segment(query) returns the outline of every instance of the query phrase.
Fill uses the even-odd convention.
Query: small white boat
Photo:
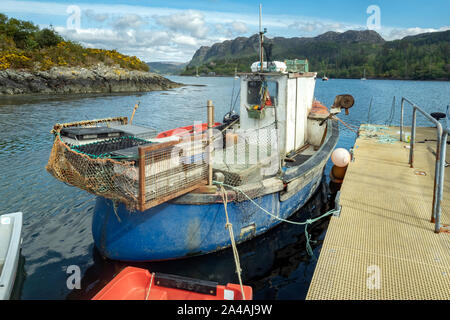
[[[17,270],[20,253],[22,238],[21,240],[22,226],[22,212],[0,215],[0,300],[5,300],[9,299],[13,288]]]
[[[364,74],[362,78],[360,79],[364,81],[364,80],[368,80],[366,78],[366,71],[364,68]]]

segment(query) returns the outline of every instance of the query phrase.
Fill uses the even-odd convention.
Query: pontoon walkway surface
[[[341,189],[340,202],[342,209],[339,217],[332,216],[324,242],[307,296],[308,300],[323,299],[355,299],[359,300],[374,299],[450,299],[450,234],[442,232],[438,234],[434,232],[434,224],[430,222],[432,209],[434,177],[435,173],[436,128],[417,128],[414,152],[414,169],[408,164],[409,154],[409,143],[397,141],[388,144],[381,136],[367,137],[367,132],[361,131],[361,136],[356,141],[354,149],[354,162],[350,163]],[[442,224],[450,225],[450,168],[446,170],[442,207]],[[399,127],[389,127],[385,132],[384,138],[388,136],[399,138]],[[446,154],[448,160],[450,153],[448,147]],[[434,141],[422,142],[426,139],[434,139]]]

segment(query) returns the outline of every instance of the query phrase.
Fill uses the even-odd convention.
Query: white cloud
[[[157,23],[168,28],[173,31],[177,31],[181,32],[186,31],[191,35],[198,38],[205,38],[208,33],[209,29],[206,24],[204,19],[204,15],[199,12],[191,10],[186,10],[186,11],[166,16],[153,16]]]
[[[136,14],[126,14],[126,15],[116,18],[112,23],[113,28],[120,30],[133,29],[137,29],[145,25],[145,23],[144,19],[140,16]]]
[[[235,21],[231,23],[232,30],[233,29],[236,33],[243,34],[244,34],[248,32],[248,29],[246,24],[240,21]]]
[[[248,33],[249,31],[246,24],[242,22],[238,21],[233,21],[229,23],[216,23],[214,26],[214,30],[216,35],[220,35],[225,37],[225,39],[229,39]]]
[[[445,31],[450,30],[450,26],[445,26],[438,29],[432,28],[422,28],[418,27],[410,28],[383,28],[380,32],[386,40],[390,40],[401,39],[407,36],[418,35],[416,34],[427,33]]]
[[[109,14],[105,13],[97,13],[94,11],[90,9],[88,9],[81,12],[83,13],[83,14],[87,19],[102,23],[102,22],[106,21],[109,17]]]
[[[328,31],[343,32],[350,30],[361,30],[365,28],[360,25],[351,24],[331,21],[311,20],[302,20],[300,21],[296,21],[288,26],[289,28],[300,31],[300,35],[303,36],[307,35],[312,36],[316,36],[324,33]]]

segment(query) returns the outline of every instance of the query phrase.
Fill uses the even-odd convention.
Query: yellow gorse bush
[[[5,15],[0,13],[0,70],[10,69],[32,69],[47,70],[55,66],[82,67],[89,67],[101,63],[114,67],[118,65],[123,69],[149,71],[148,65],[136,57],[124,55],[114,50],[96,49],[86,48],[79,44],[71,41],[65,40],[51,27],[42,29],[30,22],[20,21],[16,19],[10,19]]]
[[[148,65],[135,56],[128,56],[120,53],[115,50],[96,49],[90,48],[85,48],[78,44],[68,41],[63,41],[54,46],[42,49],[30,50],[29,51],[16,49],[0,50],[0,70],[4,70],[10,68],[36,69],[47,70],[55,66],[83,67],[87,67],[101,63],[111,66],[119,65],[122,68],[132,70],[150,71]]]
[[[9,51],[0,51],[0,70],[2,70],[10,68],[28,68],[30,65],[31,59],[22,53],[18,51],[13,51],[7,50]]]

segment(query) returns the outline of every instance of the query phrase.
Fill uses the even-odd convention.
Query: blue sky
[[[77,41],[89,47],[114,48],[127,54],[135,55],[146,61],[188,61],[200,46],[207,45],[241,36],[248,36],[257,32],[259,3],[263,4],[263,24],[268,30],[268,37],[279,36],[289,37],[315,36],[327,31],[363,30],[368,28],[367,20],[372,13],[368,14],[366,9],[371,5],[377,5],[380,10],[380,28],[376,29],[385,39],[389,40],[420,33],[446,30],[450,29],[450,0],[444,0],[390,0],[348,0],[344,1],[330,0],[308,1],[253,1],[220,0],[164,1],[157,0],[149,1],[129,0],[125,1],[87,0],[70,1],[65,0],[0,0],[0,11],[10,16],[31,21],[41,26],[53,25],[64,37]],[[76,6],[76,10],[68,12],[68,6]],[[79,20],[75,19],[78,7],[80,11]]]

